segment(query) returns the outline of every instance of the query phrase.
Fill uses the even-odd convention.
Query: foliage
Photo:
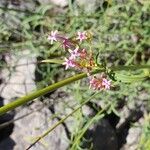
[[[147,116],[145,116],[145,122],[143,127],[143,131],[141,137],[139,145],[139,149],[144,150],[149,150],[150,148],[150,119],[149,115]]]
[[[107,7],[100,8],[95,13],[89,14],[85,14],[76,4],[76,2],[70,3],[70,7],[66,9],[63,13],[55,13],[52,5],[37,7],[34,13],[30,14],[30,12],[19,12],[23,15],[19,15],[17,11],[13,10],[0,10],[1,15],[11,15],[11,20],[9,17],[7,21],[2,21],[0,24],[0,54],[14,53],[20,60],[19,51],[26,49],[30,49],[29,57],[38,57],[38,60],[56,60],[64,57],[65,53],[57,42],[53,45],[47,40],[48,32],[52,30],[57,30],[68,34],[68,37],[72,37],[78,30],[85,30],[91,32],[93,35],[93,44],[86,43],[84,46],[91,47],[95,55],[98,54],[96,59],[98,64],[105,64],[109,69],[113,66],[117,67],[119,65],[123,66],[136,65],[150,65],[150,56],[149,45],[150,41],[149,37],[150,33],[150,23],[148,18],[150,17],[150,1],[143,1],[127,0],[129,1],[121,2],[113,1],[108,3]],[[125,101],[126,106],[130,106],[133,102],[135,104],[139,101],[146,102],[147,109],[150,109],[150,105],[149,101],[150,97],[150,82],[149,78],[150,74],[150,70],[146,68],[147,69],[120,70],[115,72],[114,77],[115,83],[114,81],[112,90],[106,92],[104,91],[97,95],[94,100],[97,104],[100,100],[105,104],[110,104],[108,111],[102,114],[98,114],[92,118],[87,118],[83,115],[82,108],[74,114],[72,115],[76,121],[72,135],[71,144],[74,149],[76,149],[80,147],[83,140],[84,131],[96,121],[107,114],[113,112],[121,117],[121,113],[118,112],[117,107],[120,102]],[[37,66],[37,72],[42,76],[41,80],[37,84],[38,89],[42,88],[50,84],[76,73],[74,70],[64,71],[64,67],[59,64],[40,63]],[[76,99],[76,105],[80,105],[83,101],[83,99],[87,99],[95,92],[88,89],[86,78],[81,81],[77,81],[71,86],[62,87],[62,91],[66,91]],[[148,139],[150,133],[146,130],[142,136],[141,141],[141,146],[145,143],[149,143]],[[12,20],[16,23],[16,27],[9,25]],[[147,95],[145,98],[140,98],[141,93]],[[0,67],[6,67],[4,61]],[[77,131],[82,125],[83,129]],[[144,129],[148,129],[147,125]]]

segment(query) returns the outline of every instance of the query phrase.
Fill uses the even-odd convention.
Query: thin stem
[[[60,120],[60,121],[55,124],[50,128],[43,134],[36,139],[26,150],[28,150],[33,146],[39,141],[47,135],[58,126],[61,124],[67,119],[71,116],[77,111],[80,109],[88,102],[98,94],[100,93],[98,92],[94,94],[89,98],[89,99],[85,101],[79,106],[75,109],[69,114],[65,117]]]
[[[1,130],[6,127],[15,122],[28,116],[38,111],[42,110],[44,106],[41,107],[35,110],[33,110],[26,114],[20,116],[14,119],[8,121],[1,124],[0,125],[0,130]]]
[[[108,105],[103,108],[104,109],[99,110],[97,114],[91,118],[89,122],[87,124],[86,123],[84,127],[82,127],[82,131],[73,142],[73,144],[70,149],[71,150],[77,149],[74,147],[78,144],[76,143],[79,143],[79,141],[83,136],[89,127],[95,122],[103,118],[104,117],[103,112],[108,109],[108,108],[110,104],[108,104]],[[99,119],[96,119],[97,118]]]
[[[1,115],[9,111],[14,109],[19,106],[24,104],[36,98],[46,94],[51,91],[53,91],[63,86],[78,80],[83,78],[87,76],[86,73],[82,73],[80,74],[79,74],[75,76],[68,78],[56,83],[49,86],[40,90],[38,90],[26,96],[20,98],[2,107],[0,107],[0,115]]]
[[[44,95],[59,88],[64,86],[73,82],[81,79],[87,77],[87,74],[85,73],[80,73],[82,74],[78,74],[74,76],[63,80],[49,86],[40,90],[38,90],[28,95],[18,99],[2,107],[0,107],[0,115],[1,115],[11,110],[15,109],[15,108],[24,104],[36,98]],[[150,66],[148,65],[137,65],[133,66],[118,66],[109,68],[109,69],[114,71],[129,70],[142,69],[146,69],[144,68],[150,69]],[[103,69],[105,68],[98,68],[98,69],[92,72],[92,74],[94,74],[106,71]]]

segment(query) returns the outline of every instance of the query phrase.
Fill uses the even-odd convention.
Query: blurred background
[[[95,54],[99,52],[99,61],[105,61],[108,66],[116,65],[150,65],[150,1],[148,0],[0,0],[0,107],[34,90],[39,89],[73,75],[77,72],[70,70],[65,71],[64,66],[56,64],[40,63],[41,60],[54,58],[59,59],[64,57],[65,53],[58,43],[51,45],[47,38],[48,34],[53,30],[57,30],[69,37],[73,36],[79,31],[89,31],[93,34],[92,49]],[[78,150],[82,149],[93,150],[134,150],[138,149],[145,150],[150,150],[150,77],[136,82],[115,82],[113,90],[101,92],[97,95],[86,105],[70,117],[31,149],[36,150]],[[50,127],[72,111],[75,106],[79,105],[85,100],[89,98],[95,91],[90,90],[87,83],[87,79],[83,79],[52,92],[36,100],[18,108],[11,112],[0,117],[0,150],[21,150],[27,148],[37,137],[43,133]],[[126,75],[124,77],[135,75],[149,71],[147,70],[142,70],[133,72],[121,72]],[[98,113],[106,104],[110,104],[110,108],[99,115]]]

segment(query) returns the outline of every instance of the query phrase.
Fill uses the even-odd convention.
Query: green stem
[[[36,91],[30,94],[17,99],[17,100],[14,101],[4,106],[0,107],[0,115],[1,115],[11,110],[15,109],[15,108],[24,104],[34,99],[44,95],[61,87],[71,83],[73,82],[81,79],[87,77],[87,74],[85,73],[80,73],[82,74],[78,74],[74,76],[63,80],[53,84],[47,87]],[[99,71],[104,71],[104,69],[99,70],[93,71],[93,73],[97,73]]]
[[[98,92],[94,94],[90,97],[90,98],[85,101],[79,106],[75,109],[69,114],[65,117],[63,118],[58,122],[51,127],[44,133],[35,140],[26,150],[28,150],[33,146],[39,141],[47,135],[58,126],[61,124],[67,119],[80,109],[93,98],[98,94],[100,94]]]
[[[38,90],[28,95],[18,99],[2,107],[0,107],[0,115],[1,115],[11,110],[15,109],[15,108],[24,104],[36,98],[44,95],[59,88],[64,86],[73,82],[81,79],[87,77],[87,74],[85,73],[80,73],[82,74],[78,74],[74,76],[63,80],[49,86],[40,90]],[[110,69],[114,71],[129,70],[139,69],[143,69],[147,68],[150,69],[150,66],[146,65],[141,66],[137,65],[139,66],[123,66],[111,67]],[[92,74],[100,73],[101,72],[106,71],[102,68],[100,69],[98,69],[92,72]]]
[[[28,102],[38,97],[46,94],[51,91],[53,91],[63,86],[73,82],[77,80],[81,79],[87,76],[85,73],[81,73],[83,74],[79,74],[75,76],[68,78],[56,83],[51,85],[47,87],[36,91],[30,94],[20,98],[2,107],[0,107],[0,115],[1,115],[15,108]]]

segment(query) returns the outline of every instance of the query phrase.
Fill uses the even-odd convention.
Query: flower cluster
[[[91,78],[90,83],[90,88],[93,88],[95,90],[105,90],[103,89],[107,90],[111,88],[110,87],[111,85],[109,80],[108,80],[104,77],[102,77],[98,78],[94,76],[94,77]]]
[[[64,59],[63,65],[65,65],[65,69],[74,68],[82,71],[87,73],[88,77],[89,76],[91,75],[91,71],[97,66],[94,59],[93,54],[94,53],[90,50],[89,52],[88,50],[84,48],[80,48],[80,46],[79,46],[82,42],[87,41],[89,37],[90,37],[86,31],[82,32],[78,32],[76,36],[72,39],[71,39],[60,34],[59,34],[57,30],[55,31],[51,31],[51,33],[48,37],[48,39],[52,45],[54,41],[56,41],[60,42],[62,46],[68,53],[68,57]],[[95,77],[91,78],[90,76],[90,88],[94,89],[95,90],[106,90],[110,89],[110,81],[108,81],[105,77],[97,78]]]

